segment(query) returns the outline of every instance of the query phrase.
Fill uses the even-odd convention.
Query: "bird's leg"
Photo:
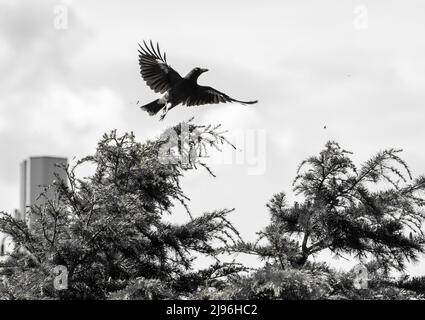
[[[164,109],[163,107],[163,112],[161,116],[160,115],[160,120],[163,120],[167,114],[172,105],[170,102],[167,102],[165,105]]]

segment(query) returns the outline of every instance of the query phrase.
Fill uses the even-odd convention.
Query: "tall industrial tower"
[[[20,210],[17,215],[19,219],[25,220],[30,228],[32,223],[32,217],[27,212],[27,207],[34,205],[41,205],[43,200],[39,196],[43,191],[45,186],[51,185],[56,178],[55,175],[56,172],[62,179],[65,179],[65,173],[62,168],[61,168],[56,165],[67,165],[67,159],[65,158],[42,156],[44,157],[31,157],[23,161],[20,165]],[[53,200],[55,196],[50,189],[47,193],[48,197]]]

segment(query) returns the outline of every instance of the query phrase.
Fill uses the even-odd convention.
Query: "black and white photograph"
[[[0,0],[0,305],[14,301],[122,301],[137,300],[146,309],[157,300],[149,319],[235,318],[270,319],[271,310],[290,301],[345,301],[347,308],[356,301],[396,300],[425,301],[425,2],[417,0],[320,0],[218,1],[71,0]]]

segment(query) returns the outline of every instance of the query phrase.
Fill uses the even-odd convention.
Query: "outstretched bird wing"
[[[243,104],[253,104],[259,101],[242,101],[234,99],[223,93],[211,87],[205,86],[197,86],[195,90],[192,91],[189,97],[185,100],[183,104],[190,106],[197,106],[207,104],[215,104],[222,103],[235,102]]]
[[[166,53],[162,57],[159,47],[159,43],[155,48],[151,40],[150,42],[150,46],[143,41],[144,46],[139,44],[139,62],[141,75],[149,87],[156,92],[164,93],[172,87],[182,79],[180,75],[172,68],[168,64],[166,58]]]

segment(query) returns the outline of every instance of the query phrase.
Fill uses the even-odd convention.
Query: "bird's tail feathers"
[[[258,100],[252,101],[242,101],[234,99],[232,99],[232,102],[235,102],[245,105],[255,104],[258,103]]]
[[[165,105],[165,104],[158,101],[161,99],[158,99],[150,103],[140,107],[141,109],[146,111],[152,116],[158,113]]]

